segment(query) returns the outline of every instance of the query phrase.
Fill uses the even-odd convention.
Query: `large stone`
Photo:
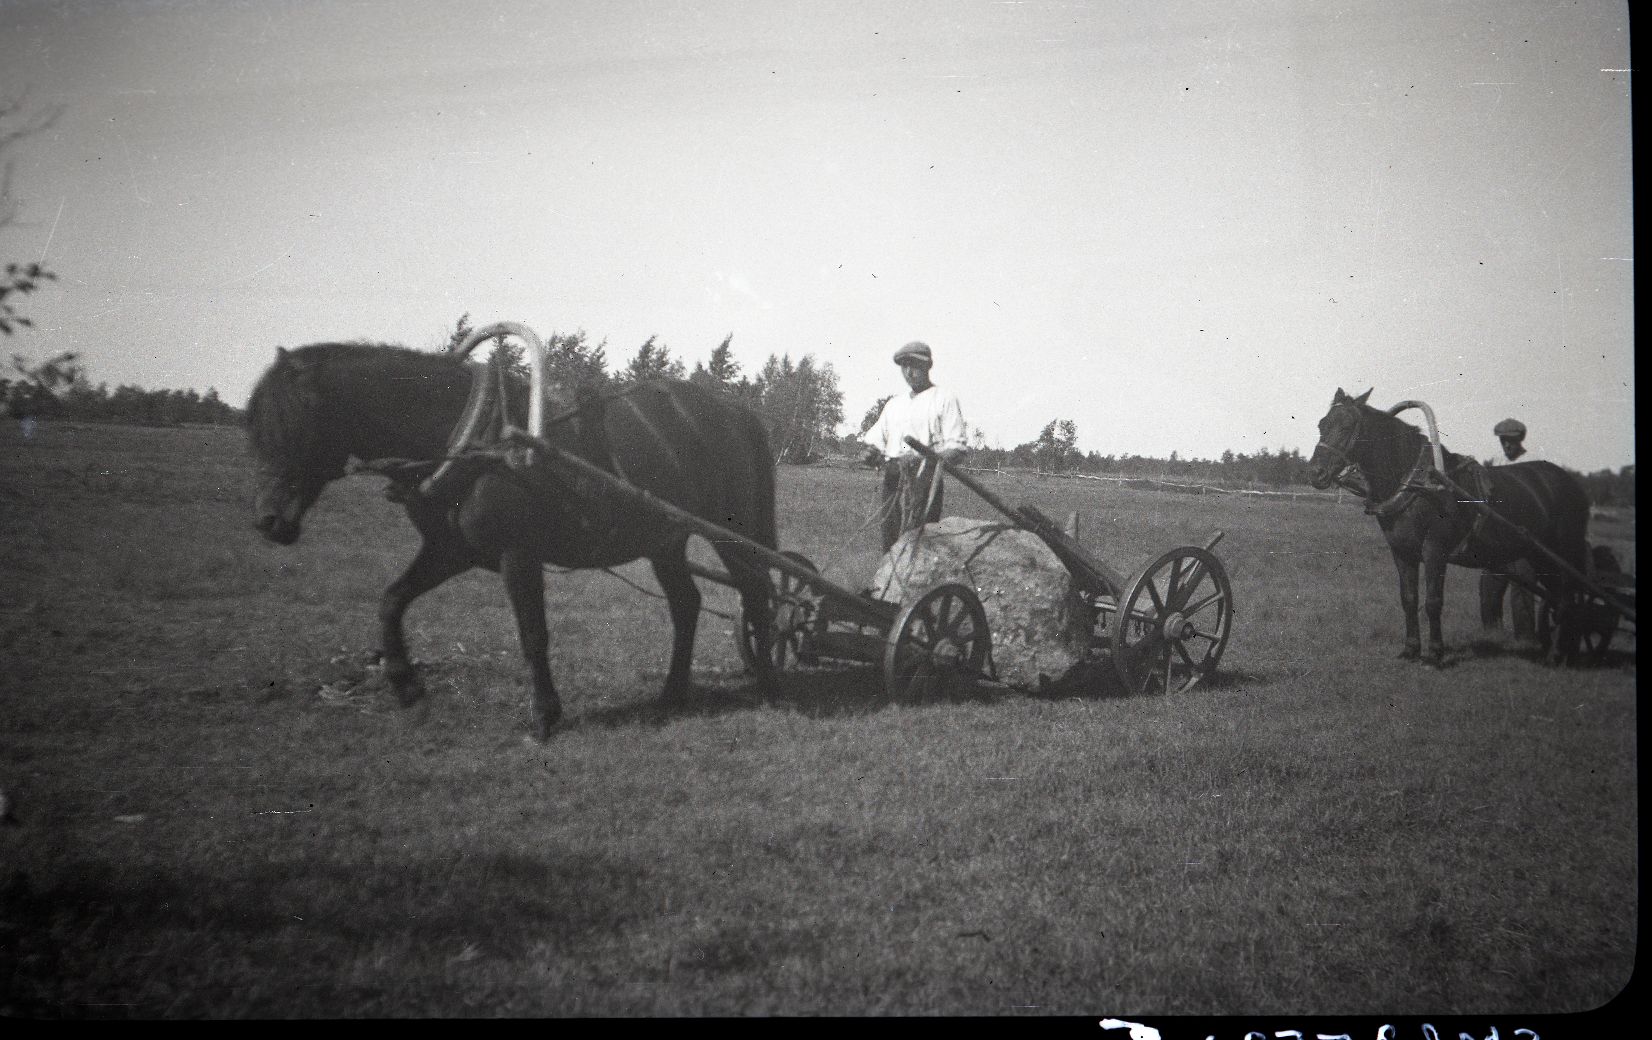
[[[1091,632],[1086,609],[1074,589],[1072,575],[1038,536],[1006,523],[946,516],[939,521],[905,533],[882,559],[873,579],[873,593],[880,598],[908,604],[931,586],[944,581],[956,581],[974,588],[984,608],[992,638],[993,658],[1000,681],[1030,690],[1071,677],[1085,659]]]

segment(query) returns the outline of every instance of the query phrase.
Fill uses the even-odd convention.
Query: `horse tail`
[[[1592,505],[1586,489],[1578,478],[1558,465],[1545,461],[1535,462],[1493,470],[1523,489],[1529,510],[1524,519],[1527,537],[1576,570],[1586,572],[1588,551],[1587,536]],[[1526,556],[1541,573],[1555,572],[1554,564],[1534,548]],[[1519,523],[1522,518],[1518,511],[1505,518]]]
[[[767,427],[755,413],[748,409],[742,409],[745,413],[749,451],[753,461],[753,538],[765,547],[771,549],[779,548],[776,512],[776,472],[775,457]]]
[[[1557,551],[1579,571],[1586,571],[1588,551],[1587,538],[1592,505],[1586,488],[1578,477],[1556,466],[1558,471],[1557,486],[1559,500],[1557,539],[1561,547]]]

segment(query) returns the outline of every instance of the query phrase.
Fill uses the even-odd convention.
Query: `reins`
[[[1370,491],[1369,487],[1361,487],[1349,479],[1349,473],[1360,468],[1357,462],[1350,457],[1349,452],[1360,439],[1364,425],[1364,411],[1356,406],[1354,427],[1343,446],[1334,445],[1321,438],[1316,445],[1316,451],[1322,448],[1342,463],[1332,480],[1339,487],[1369,499]]]

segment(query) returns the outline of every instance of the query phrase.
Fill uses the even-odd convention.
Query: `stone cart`
[[[906,443],[1016,524],[1041,539],[1069,571],[1087,613],[1092,652],[1108,657],[1123,687],[1131,693],[1184,692],[1215,671],[1230,636],[1233,613],[1233,595],[1225,569],[1213,551],[1224,535],[1218,529],[1200,546],[1182,546],[1165,551],[1128,577],[1103,563],[1034,505],[1010,506],[973,477],[910,437]]]
[[[907,444],[1050,548],[1070,574],[1084,612],[1091,654],[1108,659],[1125,689],[1133,693],[1183,692],[1215,671],[1231,632],[1233,597],[1225,569],[1212,551],[1223,535],[1218,530],[1201,546],[1184,546],[1165,551],[1128,578],[1097,559],[1072,536],[1032,505],[1011,507],[969,475],[910,437]],[[830,585],[802,555],[785,552],[786,566],[778,567],[771,646],[775,665],[813,664],[825,659],[883,662],[886,684],[893,696],[922,696],[954,677],[990,677],[992,643],[986,615],[976,591],[961,582],[943,582],[910,597],[902,605]],[[747,627],[740,644],[749,664],[755,643]]]

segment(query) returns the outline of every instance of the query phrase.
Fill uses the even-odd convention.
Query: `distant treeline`
[[[1635,465],[1628,465],[1616,471],[1604,469],[1588,474],[1581,474],[1571,471],[1582,479],[1593,503],[1598,506],[1636,507],[1636,490]]]
[[[105,385],[72,388],[60,395],[42,397],[29,393],[30,388],[0,378],[8,413],[16,419],[31,415],[38,419],[55,418],[149,425],[176,425],[186,423],[233,425],[243,421],[243,412],[222,401],[214,387],[202,394],[194,390],[148,390],[123,384],[112,391]]]
[[[1226,451],[1219,460],[1181,459],[1176,452],[1166,459],[1135,455],[1102,455],[1096,452],[1072,454],[1061,467],[1053,467],[1040,458],[1034,441],[1013,449],[977,448],[968,455],[971,466],[1155,479],[1184,484],[1205,484],[1221,487],[1280,487],[1308,485],[1307,459],[1296,449],[1262,450],[1250,455]],[[1632,507],[1636,505],[1635,465],[1626,466],[1616,471],[1605,469],[1586,474],[1567,468],[1585,485],[1592,503],[1598,506]]]
[[[1308,484],[1307,461],[1296,449],[1280,449],[1276,453],[1264,448],[1252,455],[1225,451],[1219,460],[1183,459],[1174,451],[1168,459],[1126,453],[1121,455],[1071,452],[1052,465],[1047,452],[1040,452],[1038,442],[1030,442],[1011,449],[977,447],[970,454],[971,464],[988,467],[1018,468],[1097,475],[1159,478],[1174,482],[1243,486],[1258,485],[1276,487]]]
[[[1077,451],[1077,425],[1073,420],[1055,419],[1046,424],[1037,438],[1009,449],[987,446],[985,432],[975,427],[967,432],[971,443],[970,466],[1162,480],[1166,482],[1236,488],[1309,486],[1308,460],[1298,449],[1259,450],[1251,455],[1227,450],[1216,460],[1187,459],[1172,451],[1168,459],[1125,453],[1121,455]],[[1632,507],[1636,504],[1635,467],[1631,464],[1616,471],[1605,469],[1588,474],[1568,469],[1583,482],[1594,505]],[[886,398],[881,398],[867,411],[861,429],[869,428]]]
[[[756,410],[769,425],[780,462],[810,462],[831,454],[857,455],[857,436],[839,437],[835,431],[843,419],[842,396],[833,367],[806,354],[794,363],[789,355],[771,355],[756,376],[745,376],[731,354],[731,335],[714,348],[707,363],[695,363],[691,370],[652,336],[618,371],[609,371],[605,343],[592,345],[583,332],[554,336],[546,348],[551,378],[612,388],[655,377],[684,378],[732,394]],[[1297,449],[1259,450],[1251,454],[1226,451],[1217,459],[1184,459],[1175,451],[1166,459],[1127,453],[1119,455],[1077,451],[1077,423],[1056,418],[1045,425],[1038,438],[1011,448],[989,447],[983,430],[971,428],[970,466],[1142,478],[1230,487],[1287,487],[1308,485],[1308,461]],[[241,423],[245,413],[221,400],[216,390],[148,390],[133,386],[91,385],[77,357],[71,352],[38,364],[14,356],[15,379],[0,375],[0,400],[11,417],[57,418],[155,425]],[[1574,470],[1596,506],[1633,507],[1636,503],[1635,466],[1584,474]],[[511,364],[526,374],[519,347],[509,342],[501,344]],[[860,432],[870,427],[887,398],[879,398],[864,413]],[[459,342],[471,331],[467,314],[457,322],[449,342]]]

